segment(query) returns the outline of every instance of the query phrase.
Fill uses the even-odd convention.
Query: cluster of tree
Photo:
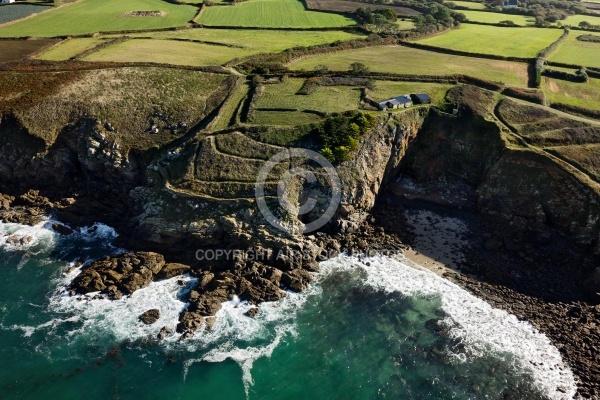
[[[398,17],[394,11],[390,9],[379,9],[373,10],[369,8],[360,7],[354,13],[354,17],[358,23],[362,25],[371,31],[380,33],[384,32],[388,33],[392,33],[398,28],[395,23]]]
[[[546,26],[564,19],[570,15],[585,13],[586,9],[585,5],[579,0],[519,0],[519,4],[517,8],[503,8],[504,0],[487,0],[486,2],[490,7],[502,12],[526,15],[534,17],[537,26]]]
[[[370,129],[374,123],[374,118],[370,114],[354,111],[339,115],[335,115],[328,118],[322,123],[318,129],[318,136],[321,142],[321,154],[331,162],[340,162],[348,160],[352,152],[357,149],[360,137]]]
[[[595,25],[590,23],[586,21],[582,21],[579,23],[579,27],[583,29],[590,30],[600,30],[600,25]],[[598,41],[596,40],[588,40],[591,41]]]
[[[454,26],[458,26],[468,18],[462,13],[453,11],[443,5],[434,3],[430,3],[428,6],[424,7],[423,14],[414,18],[415,25],[417,30],[424,33],[432,32],[445,29]]]

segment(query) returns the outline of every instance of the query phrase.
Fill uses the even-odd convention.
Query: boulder
[[[7,244],[15,246],[25,246],[31,244],[34,240],[33,236],[25,235],[14,234],[7,237],[6,242]]]
[[[174,263],[168,263],[161,269],[157,276],[160,279],[169,279],[173,277],[185,274],[190,271],[190,267],[186,265],[182,264]]]
[[[195,332],[199,330],[203,326],[204,322],[203,316],[196,312],[188,311],[187,310],[182,313],[180,317],[180,321],[177,327],[177,333]]]
[[[144,324],[149,325],[154,324],[160,317],[160,310],[158,309],[150,309],[140,315],[139,320],[143,322]]]
[[[169,336],[170,336],[173,334],[172,330],[165,326],[164,326],[159,332],[157,335],[157,339],[160,340],[162,340]]]
[[[53,225],[52,223],[52,230],[59,234],[64,235],[69,235],[74,232],[71,228],[65,225],[61,224],[54,223]]]
[[[288,272],[285,272],[282,276],[281,282],[283,285],[296,292],[300,292],[306,289],[308,285],[312,280],[312,275],[308,272],[304,270],[300,269],[296,269]]]
[[[244,315],[250,317],[250,318],[254,318],[259,312],[259,309],[256,307],[252,307],[254,308],[250,308]]]
[[[209,292],[202,295],[195,301],[191,303],[189,309],[202,316],[211,316],[216,314],[216,312],[220,310],[222,301],[228,300]]]

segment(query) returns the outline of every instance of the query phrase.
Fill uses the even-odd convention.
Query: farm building
[[[2,4],[8,4],[15,3],[15,0],[1,0],[0,4],[1,3]]]
[[[506,8],[514,8],[518,7],[518,1],[516,0],[505,0],[503,4],[503,7]]]
[[[431,104],[431,99],[429,95],[425,94],[411,94],[410,96],[414,104]]]
[[[397,96],[392,98],[377,102],[379,110],[403,108],[409,107],[413,105],[413,101],[411,99],[410,95],[406,94],[407,95],[403,95]]]

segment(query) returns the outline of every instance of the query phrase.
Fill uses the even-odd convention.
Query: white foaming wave
[[[55,328],[64,323],[71,322],[75,322],[79,321],[80,317],[78,316],[74,316],[62,319],[60,318],[56,318],[35,326],[19,325],[15,324],[8,327],[0,326],[4,329],[19,330],[23,332],[23,337],[31,337],[36,331],[48,328],[51,330]]]
[[[53,247],[55,243],[56,235],[49,227],[49,221],[45,220],[33,226],[14,223],[0,223],[0,248],[6,251],[13,252],[18,251],[36,254],[47,250]],[[15,244],[9,243],[10,236],[20,238],[27,238],[28,242],[26,241],[22,244]]]
[[[93,225],[85,227],[80,228],[75,234],[79,235],[83,239],[87,241],[91,241],[99,239],[106,239],[110,240],[115,239],[119,234],[111,227],[102,223],[94,223]]]
[[[345,256],[341,256],[323,263],[330,269],[346,270],[353,268],[361,268],[367,272],[366,284],[376,289],[391,293],[399,293],[405,296],[438,296],[441,300],[443,309],[448,316],[443,322],[450,328],[451,336],[464,342],[469,356],[476,357],[492,353],[500,357],[507,353],[514,356],[522,369],[529,371],[535,380],[534,384],[551,399],[561,400],[572,399],[576,392],[575,376],[563,361],[558,349],[554,347],[546,336],[535,329],[530,323],[518,320],[517,317],[503,310],[493,308],[490,304],[472,295],[457,285],[427,270],[410,265],[406,262],[385,257],[372,257],[363,261]]]
[[[186,305],[176,295],[183,288],[177,281],[190,279],[181,276],[152,283],[147,287],[139,290],[134,293],[119,300],[97,299],[91,300],[98,292],[80,296],[69,296],[63,289],[50,299],[49,309],[53,312],[70,315],[77,315],[82,325],[80,329],[69,332],[68,336],[84,336],[88,339],[93,339],[94,335],[101,336],[111,335],[118,341],[133,341],[150,337],[156,337],[164,325],[174,331],[178,321],[179,315]],[[160,318],[153,325],[147,325],[138,320],[139,316],[149,309],[160,309]],[[79,268],[62,277],[63,285],[68,282],[79,273]]]

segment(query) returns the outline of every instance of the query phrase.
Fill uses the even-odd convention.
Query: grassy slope
[[[224,29],[188,29],[171,32],[163,32],[135,34],[129,36],[141,36],[162,39],[177,38],[207,41],[237,46],[259,52],[278,52],[290,48],[300,46],[308,46],[338,41],[342,41],[363,38],[366,36],[342,31],[290,31],[280,30],[276,31],[266,30],[246,30]]]
[[[319,116],[313,114],[300,112],[284,112],[262,111],[255,112],[251,123],[255,125],[280,126],[289,126],[304,125],[318,122],[322,120]]]
[[[474,11],[464,10],[460,10],[460,12],[466,15],[469,21],[488,23],[497,23],[508,20],[512,21],[516,24],[522,26],[531,25],[535,22],[533,18],[520,15],[516,15],[497,13]]]
[[[513,28],[477,25],[464,24],[458,29],[452,30],[446,33],[417,41],[419,43],[450,49],[477,53],[494,54],[505,56],[524,57],[535,57],[538,52],[560,37],[563,31],[557,29],[523,28]]]
[[[332,27],[340,27],[354,25],[355,21],[340,15],[310,11],[306,11],[302,3],[297,0],[250,0],[233,6],[209,7],[203,13],[200,22],[207,26],[229,26],[252,27],[309,28]]]
[[[82,0],[82,1],[59,8],[11,25],[0,28],[0,37],[11,37],[32,36],[43,37],[92,33],[100,31],[107,31],[158,28],[182,26],[192,19],[197,11],[194,6],[172,4],[161,0],[120,0],[116,1],[96,0]],[[163,10],[167,15],[163,17],[124,17],[125,12],[139,10]]]
[[[477,10],[481,10],[486,8],[484,4],[480,2],[462,1],[445,1],[445,3],[451,2],[458,6],[472,9]],[[459,12],[463,12],[462,10]]]
[[[351,63],[356,62],[365,63],[372,71],[404,74],[437,75],[463,74],[481,78],[505,82],[510,84],[521,85],[527,85],[527,65],[523,63],[501,61],[451,55],[398,46],[387,46],[383,47],[372,47],[354,50],[348,50],[327,54],[307,57],[290,63],[289,67],[296,70],[300,69],[311,70],[317,65],[323,64],[334,70],[348,70]]]
[[[595,36],[600,36],[600,33],[593,34],[592,32],[575,31],[571,31],[566,40],[561,44],[559,48],[549,59],[553,61],[584,66],[600,68],[600,42],[588,42],[577,40],[577,36],[594,34]]]
[[[345,86],[320,86],[312,93],[308,95],[297,95],[298,90],[302,87],[304,80],[300,79],[291,78],[283,83],[277,84],[267,84],[264,91],[256,102],[255,107],[262,108],[291,108],[319,110],[325,112],[339,112],[356,109],[359,105],[360,91],[356,88]]]
[[[376,81],[374,90],[370,91],[369,96],[374,100],[381,100],[402,94],[419,93],[427,93],[432,99],[432,104],[439,104],[443,103],[447,90],[453,86],[451,85],[437,84],[433,83],[413,82],[381,81]]]
[[[586,83],[576,83],[544,77],[543,82],[543,89],[551,102],[557,102],[592,109],[600,110],[600,79],[591,79]]]
[[[169,63],[167,64],[198,66],[221,65],[234,58],[247,56],[254,53],[250,50],[197,43],[162,40],[140,39],[133,39],[108,46],[84,58],[87,61],[143,62]]]
[[[59,61],[66,60],[79,54],[86,50],[95,46],[101,42],[101,38],[93,37],[95,38],[89,38],[69,39],[36,57],[37,59],[55,61]]]
[[[84,72],[42,96],[32,93],[31,100],[24,102],[17,97],[15,101],[15,113],[32,133],[52,144],[58,133],[67,123],[72,122],[73,115],[82,115],[86,113],[92,118],[109,121],[118,131],[114,134],[124,147],[148,148],[165,142],[174,138],[167,129],[155,134],[146,133],[153,113],[158,112],[168,117],[174,122],[184,122],[191,126],[199,122],[206,115],[206,98],[217,89],[226,76],[174,69],[154,68],[122,68]],[[0,74],[0,97],[11,98],[11,92],[22,92],[18,84],[27,79],[41,81],[51,78],[56,74],[33,73],[22,74],[6,72]],[[10,101],[5,106],[10,107]]]
[[[220,110],[216,122],[212,127],[212,130],[216,131],[224,129],[228,127],[233,119],[240,106],[242,101],[247,94],[249,90],[249,85],[245,82],[241,82],[237,87]]]
[[[593,25],[600,25],[600,16],[577,15],[571,15],[566,18],[566,19],[561,21],[563,25],[576,26],[578,26],[580,22],[585,21],[586,21]]]

